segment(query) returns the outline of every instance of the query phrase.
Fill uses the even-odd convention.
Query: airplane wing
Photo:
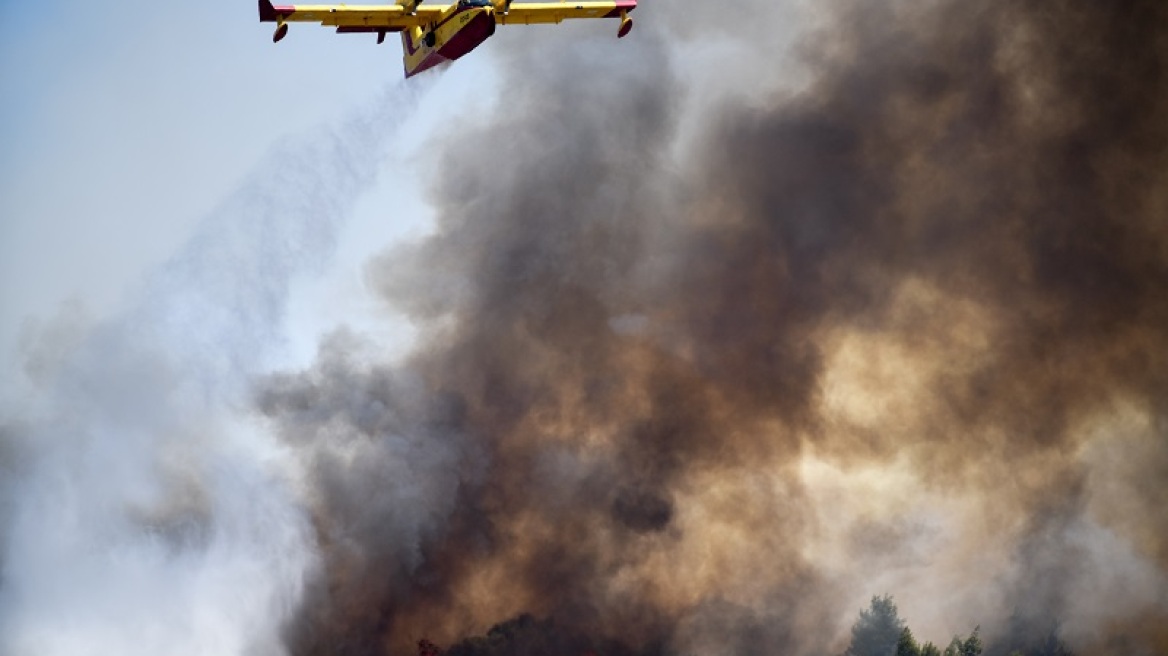
[[[440,21],[457,7],[457,3],[422,4],[420,0],[399,0],[402,4],[362,5],[332,4],[298,5],[273,5],[271,0],[258,0],[260,22],[275,22],[279,24],[272,40],[280,41],[287,32],[287,22],[314,22],[326,26],[337,27],[339,32],[396,32],[434,24]],[[637,0],[578,1],[512,2],[508,0],[489,0],[496,7],[495,22],[502,25],[520,24],[559,23],[566,19],[581,18],[622,18],[619,36],[626,35],[633,23],[626,15],[637,7]],[[413,4],[412,10],[403,4]]]
[[[413,13],[400,4],[368,5],[325,4],[317,5],[273,5],[270,0],[259,0],[260,22],[277,22],[279,26],[273,40],[279,41],[286,32],[286,22],[314,22],[326,26],[337,27],[340,32],[357,31],[375,31],[396,32],[437,22],[447,10],[448,6],[420,5],[415,7]]]
[[[496,22],[503,25],[518,24],[557,23],[566,19],[579,18],[587,18],[622,17],[636,8],[637,4],[636,0],[584,1],[561,1],[555,2],[515,2],[510,5],[505,13],[501,12],[496,15]]]

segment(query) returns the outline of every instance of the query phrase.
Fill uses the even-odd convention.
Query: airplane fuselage
[[[409,77],[446,62],[456,60],[473,50],[494,34],[496,26],[493,8],[487,0],[469,0],[457,4],[451,12],[430,29],[418,28],[403,30],[401,34],[404,56],[405,76]]]

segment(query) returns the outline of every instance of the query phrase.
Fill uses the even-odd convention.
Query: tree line
[[[980,635],[980,627],[975,627],[968,636],[955,635],[944,649],[932,642],[920,643],[904,620],[899,617],[897,606],[890,595],[872,597],[869,607],[860,611],[859,617],[851,629],[851,643],[842,656],[982,656],[984,651],[985,656],[1075,656],[1057,636],[1055,627],[1037,639],[1023,640],[1023,644],[999,644],[986,647]]]

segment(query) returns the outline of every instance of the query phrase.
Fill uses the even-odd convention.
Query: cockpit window
[[[492,6],[491,0],[459,0],[459,7],[485,7]]]

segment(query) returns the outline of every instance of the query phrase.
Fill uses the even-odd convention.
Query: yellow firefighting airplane
[[[338,33],[375,33],[380,45],[388,32],[400,32],[404,54],[405,74],[407,78],[445,62],[455,60],[470,52],[493,34],[497,25],[554,23],[573,18],[620,18],[618,38],[626,36],[634,24],[628,14],[636,8],[637,0],[527,2],[505,0],[455,0],[449,5],[421,6],[421,0],[396,0],[396,4],[376,5],[273,5],[270,0],[259,0],[259,21],[277,23],[272,42],[278,42],[286,36],[289,22],[316,22],[326,26],[335,26]]]

